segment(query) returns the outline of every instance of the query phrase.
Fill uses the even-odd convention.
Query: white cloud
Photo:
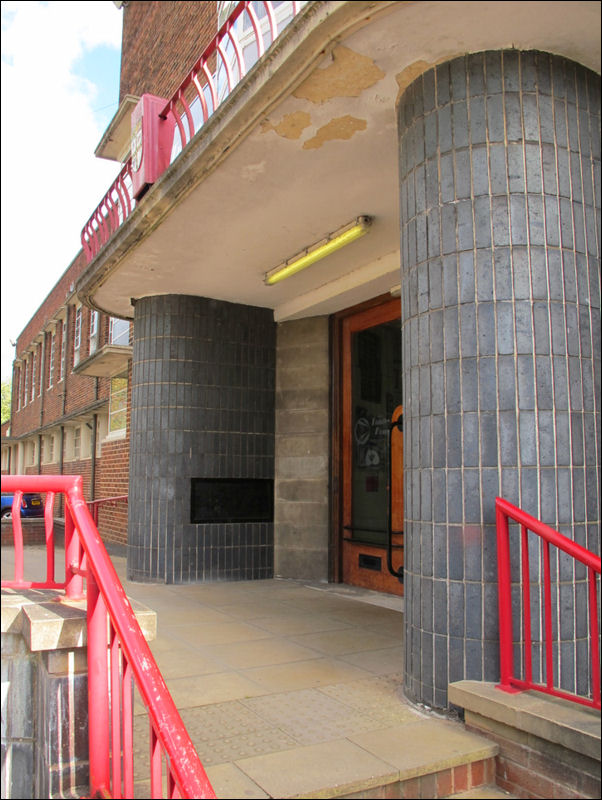
[[[80,248],[79,232],[119,171],[119,165],[94,158],[94,150],[103,132],[103,126],[95,112],[98,108],[98,89],[86,76],[75,74],[74,65],[86,53],[100,46],[109,46],[118,53],[121,42],[121,13],[107,0],[96,2],[2,2],[2,73],[1,77],[2,129],[2,229],[1,246],[2,268],[2,378],[10,377],[14,352],[8,340],[15,340]],[[114,86],[115,104],[119,86]]]

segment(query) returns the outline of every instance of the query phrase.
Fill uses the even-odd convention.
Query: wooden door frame
[[[399,297],[393,297],[389,293],[336,313],[330,319],[331,329],[330,333],[331,349],[331,454],[330,515],[329,579],[333,582],[342,582],[342,559],[341,532],[345,519],[350,513],[350,508],[344,509],[344,497],[350,497],[350,493],[344,491],[344,475],[350,476],[350,471],[345,472],[345,464],[349,465],[351,454],[350,443],[343,438],[344,424],[344,406],[345,394],[344,387],[350,368],[350,347],[345,353],[345,340],[349,341],[349,334],[358,330],[385,322],[401,316],[401,303]],[[354,323],[354,318],[358,324],[357,329]]]

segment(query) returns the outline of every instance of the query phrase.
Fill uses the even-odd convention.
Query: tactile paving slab
[[[319,688],[324,694],[349,706],[377,721],[384,724],[389,724],[393,722],[408,722],[422,718],[402,699],[403,678],[401,674],[394,674],[363,679],[347,683],[335,684]]]
[[[355,732],[370,730],[380,726],[380,722],[333,698],[326,696],[318,689],[305,689],[248,699],[241,701],[257,714],[273,725],[279,727],[300,744],[310,744],[343,738]]]

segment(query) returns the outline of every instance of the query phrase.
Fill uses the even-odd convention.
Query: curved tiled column
[[[171,295],[140,299],[135,307],[132,390],[128,551],[128,576],[135,580],[175,583],[264,578],[273,576],[273,522],[191,523],[191,480],[197,478],[274,479],[274,454],[275,328],[271,311],[198,297]]]
[[[600,297],[600,77],[579,65],[541,52],[483,52],[456,59],[426,72],[405,90],[399,105],[402,316],[406,505],[406,692],[412,700],[445,709],[448,683],[459,679],[498,680],[497,589],[494,499],[498,494],[593,550],[599,551]],[[576,623],[565,620],[557,666],[565,689],[583,688],[586,675],[575,675],[573,652],[585,644],[580,607]],[[564,576],[572,586],[572,566]]]

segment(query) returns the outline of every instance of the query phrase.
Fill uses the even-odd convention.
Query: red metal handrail
[[[93,797],[130,798],[134,796],[133,707],[132,683],[135,683],[149,715],[151,750],[151,797],[163,797],[163,765],[165,766],[168,798],[215,798],[215,794],[142,632],[113,565],[106,551],[83,497],[81,476],[1,476],[2,491],[18,494],[25,492],[46,493],[45,520],[47,555],[47,581],[25,581],[23,577],[23,539],[20,515],[15,513],[12,520],[15,544],[15,573],[13,581],[2,581],[2,587],[64,589],[67,599],[87,599],[87,620],[90,792]],[[54,580],[54,543],[52,505],[57,491],[65,495],[65,582]]]
[[[498,596],[500,652],[500,689],[509,692],[535,690],[597,709],[601,709],[598,600],[601,565],[600,557],[498,496],[496,503],[497,548],[498,560]],[[586,567],[588,579],[589,643],[591,678],[591,690],[588,696],[566,691],[554,685],[554,646],[552,589],[550,545]],[[542,578],[531,574],[529,555],[529,532],[535,534],[541,542],[543,566],[543,614],[542,625],[544,656],[541,673],[545,678],[545,682],[536,682],[533,676],[533,654],[534,643],[532,633],[532,589],[534,584],[541,588]],[[513,578],[511,566],[509,520],[520,525],[520,571]],[[522,590],[522,622],[524,646],[520,649],[520,642],[513,642],[513,621],[513,594]],[[517,663],[522,663],[522,678],[515,674],[515,655]],[[561,613],[560,603],[557,598],[556,615]]]
[[[88,507],[92,516],[95,525],[98,527],[98,515],[100,506],[110,505],[114,505],[119,502],[128,502],[128,495],[117,496],[97,499],[98,500],[88,501]]]
[[[284,25],[278,25],[278,17],[287,24],[306,3],[294,1],[277,3],[266,0],[241,0],[210,42],[160,114],[162,120],[172,117],[179,135],[179,145],[172,151],[170,164],[227,97],[278,36]],[[132,189],[131,156],[81,231],[81,243],[88,262],[97,255],[132,212],[136,204]],[[244,14],[250,24],[242,33],[237,26]],[[257,10],[262,5],[265,14],[258,16]]]

